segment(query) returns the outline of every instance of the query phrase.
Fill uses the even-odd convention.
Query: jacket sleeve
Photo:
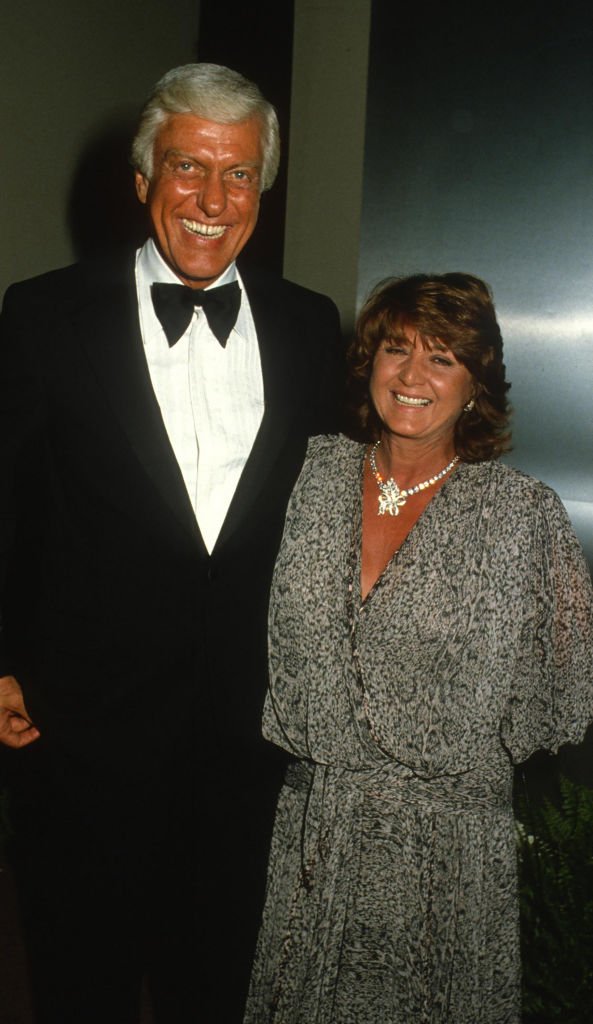
[[[309,435],[326,434],[336,434],[343,426],[343,414],[346,370],[345,347],[341,332],[339,315],[336,305],[326,296],[319,296],[318,311],[315,318],[315,330],[317,338],[316,353],[318,357],[318,366],[316,374],[314,398]]]
[[[6,628],[7,581],[17,526],[17,483],[21,465],[21,455],[30,442],[40,415],[41,403],[40,397],[41,391],[33,368],[34,362],[31,351],[26,342],[27,305],[25,290],[22,286],[12,286],[6,294],[0,319],[0,676],[15,673]]]

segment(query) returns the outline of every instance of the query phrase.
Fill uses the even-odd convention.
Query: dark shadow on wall
[[[257,83],[266,99],[276,107],[280,127],[281,147],[281,163],[277,179],[271,191],[263,194],[257,230],[246,248],[245,257],[247,261],[275,272],[282,272],[287,184],[294,7],[293,0],[259,0],[258,5],[247,5],[241,0],[226,0],[223,6],[218,0],[201,0],[198,42],[198,60],[228,66]]]
[[[135,129],[136,117],[111,121],[100,129],[84,147],[74,173],[68,203],[67,220],[76,260],[91,259],[124,248],[136,247],[143,242],[147,234],[145,210],[136,197],[132,169],[129,159],[130,145]]]

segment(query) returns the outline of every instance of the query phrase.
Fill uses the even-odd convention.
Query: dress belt
[[[404,766],[396,763],[356,770],[299,760],[292,763],[287,770],[285,786],[307,794],[305,818],[302,839],[303,878],[308,888],[312,883],[315,866],[318,860],[327,861],[335,832],[336,816],[350,818],[359,814],[364,804],[374,804],[377,810],[383,805],[387,816],[396,805],[417,805],[423,814],[438,813],[465,815],[469,813],[478,813],[511,815],[511,793],[510,784],[497,791],[479,780],[477,770],[453,775],[438,775],[431,778],[420,777]]]

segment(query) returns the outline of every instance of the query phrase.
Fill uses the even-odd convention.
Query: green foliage
[[[590,1024],[593,1020],[593,791],[563,777],[560,781],[560,799],[557,806],[548,800],[534,806],[520,799],[517,811],[518,822],[522,944],[524,1024]]]

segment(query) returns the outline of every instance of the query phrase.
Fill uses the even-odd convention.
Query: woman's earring
[[[467,404],[463,407],[464,411],[468,413],[472,411],[475,405],[475,401],[473,398],[469,400]]]

